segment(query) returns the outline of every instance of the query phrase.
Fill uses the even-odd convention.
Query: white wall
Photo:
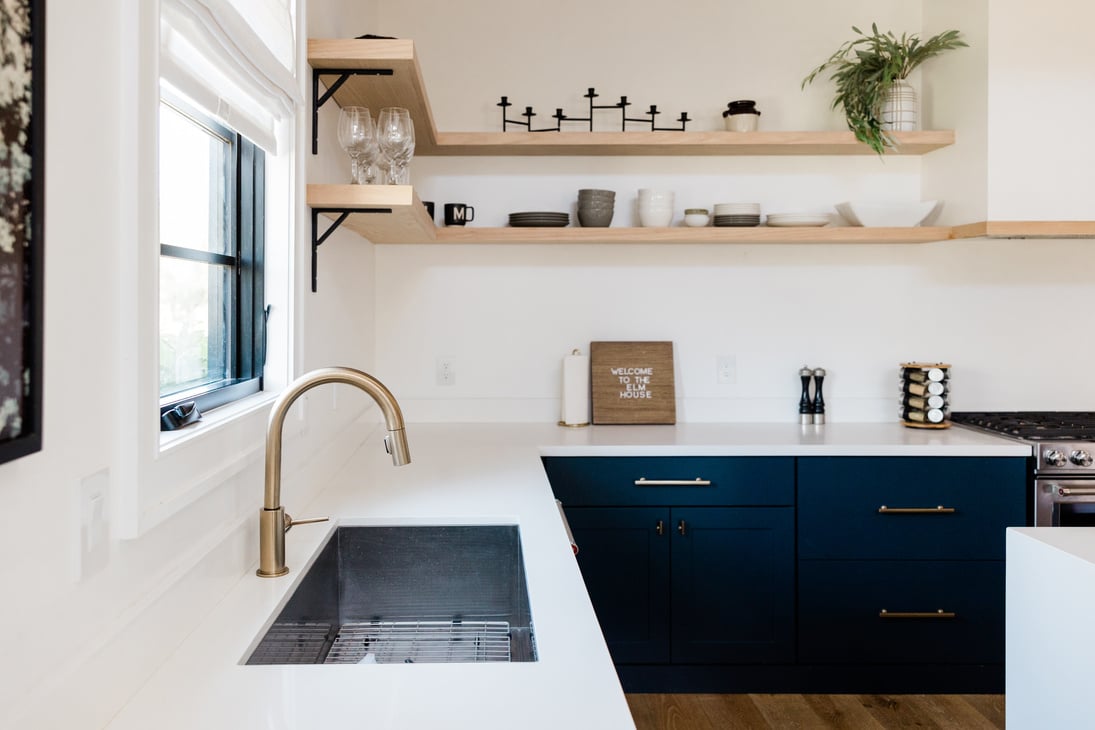
[[[989,160],[989,218],[993,220],[1095,220],[1095,138],[1086,131],[1095,113],[1095,44],[1091,43],[1090,29],[1095,22],[1095,6],[1064,0],[1049,0],[1033,5],[1015,0],[992,0],[988,18],[990,39],[988,113],[992,122],[988,131]],[[1033,101],[1035,114],[1026,113]]]
[[[1095,256],[1089,241],[969,241],[917,245],[688,246],[684,245],[377,246],[377,369],[399,373],[392,383],[412,420],[555,420],[560,358],[599,339],[669,339],[675,342],[680,421],[795,420],[800,365],[825,366],[829,420],[887,421],[896,418],[896,364],[910,359],[952,363],[954,409],[1095,408],[1095,390],[1081,365],[1095,350],[1084,338],[1068,338],[1068,354],[1046,356],[1046,312],[1088,312],[1092,306],[1090,276]],[[635,189],[660,185],[677,191],[678,208],[735,200],[758,200],[766,210],[828,210],[839,200],[888,195],[914,198],[942,193],[948,223],[983,220],[986,203],[987,3],[924,4],[889,2],[805,4],[800,2],[690,3],[665,13],[646,3],[573,3],[547,13],[500,0],[467,4],[381,2],[381,33],[414,38],[439,129],[499,130],[498,94],[548,113],[558,106],[579,111],[586,86],[669,110],[687,109],[701,128],[716,128],[717,113],[730,98],[757,98],[762,129],[839,129],[843,120],[828,109],[832,85],[824,81],[800,92],[800,79],[851,34],[850,25],[907,31],[961,28],[975,47],[953,52],[924,66],[924,127],[956,128],[958,144],[923,158],[436,158],[415,160],[413,173],[423,199],[471,203],[482,225],[501,226],[514,210],[573,210],[576,189],[589,186],[617,189],[617,225],[633,225]],[[717,385],[715,357],[737,357],[737,384]],[[453,359],[456,385],[435,385],[436,358]],[[1042,76],[1045,93],[1057,93],[1061,81]]]
[[[134,451],[119,429],[127,385],[114,375],[123,365],[121,293],[131,285],[119,273],[138,242],[128,239],[128,182],[118,168],[132,142],[124,131],[136,92],[124,65],[131,62],[137,45],[128,33],[138,0],[50,0],[46,6],[47,51],[46,118],[44,441],[42,452],[0,466],[0,582],[4,587],[0,623],[8,628],[0,641],[0,728],[100,728],[234,582],[252,570],[257,559],[257,519],[263,484],[261,461],[253,461],[177,514],[133,540],[110,539],[106,564],[96,573],[80,575],[79,484],[86,477],[108,470],[108,500],[118,502],[123,463]],[[318,365],[340,364],[373,368],[373,252],[354,235],[339,232],[321,250],[320,292],[307,294],[308,238],[298,241],[293,271],[305,288],[296,307],[295,372]],[[303,504],[327,475],[342,464],[371,426],[361,421],[366,398],[332,388],[293,408],[287,435],[283,497],[288,507]],[[313,169],[341,165],[341,154],[330,151],[334,123],[331,109],[324,111],[325,145],[320,158],[300,157],[299,163]],[[260,418],[242,442],[261,445],[264,434]],[[196,472],[203,468],[203,449],[192,455]],[[298,228],[307,233],[307,218],[301,213]],[[324,19],[323,2],[311,3]],[[365,14],[370,4],[356,3]]]

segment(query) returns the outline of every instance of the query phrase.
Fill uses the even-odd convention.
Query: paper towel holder
[[[578,423],[567,423],[566,419],[568,415],[567,409],[564,402],[564,409],[563,418],[557,422],[557,426],[568,428],[584,428],[590,425],[588,405],[586,409],[586,421]],[[588,403],[589,394],[588,393],[588,364],[587,366],[585,389],[586,390],[585,397]],[[576,348],[571,351],[571,356],[581,356],[581,350]],[[564,391],[566,390],[566,383],[567,379],[565,365],[564,367]],[[564,399],[565,401],[566,395],[564,392]]]

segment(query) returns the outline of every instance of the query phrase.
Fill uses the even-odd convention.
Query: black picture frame
[[[0,93],[0,219],[0,464],[39,451],[42,447],[42,398],[44,218],[45,78],[45,0],[0,0],[0,24],[17,32],[0,34],[0,76],[10,82],[10,94]]]

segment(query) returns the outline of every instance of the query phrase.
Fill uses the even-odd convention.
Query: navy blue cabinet
[[[794,657],[794,561],[793,460],[788,458],[732,458],[623,457],[617,458],[544,458],[555,494],[562,501],[579,550],[578,562],[612,656],[617,664],[737,664],[790,662]]]
[[[1002,665],[1004,653],[1004,555],[1006,527],[1026,525],[1028,466],[1023,458],[978,458],[818,457],[798,460],[799,658],[800,663]]]
[[[625,690],[663,692],[1000,692],[1003,687],[1004,627],[1004,547],[1006,527],[1027,524],[1030,488],[1026,458],[918,457],[544,457],[554,494],[561,499],[580,551],[577,559]]]
[[[788,507],[760,508],[690,507],[672,509],[672,662],[687,664],[780,663],[794,661],[794,512]]]
[[[589,594],[611,654],[616,663],[668,663],[670,659],[670,566],[669,509],[656,507],[630,508],[590,508],[566,506],[565,513],[576,543],[579,547],[578,562]]]

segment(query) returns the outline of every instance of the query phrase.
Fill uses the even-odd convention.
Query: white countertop
[[[815,428],[788,424],[698,424],[569,428],[532,424],[412,424],[407,428],[413,463],[394,469],[380,442],[384,432],[379,426],[334,480],[310,505],[296,505],[285,499],[286,510],[297,517],[323,515],[363,524],[519,524],[538,654],[537,662],[506,664],[439,664],[261,667],[239,664],[334,525],[298,526],[287,535],[288,577],[267,580],[246,574],[114,719],[110,730],[161,728],[233,730],[358,726],[374,728],[550,728],[567,727],[632,728],[633,723],[556,508],[539,456],[720,455],[1030,456],[1030,446],[962,429],[918,430],[895,424],[832,424]],[[262,485],[255,485],[256,513],[260,504]]]

